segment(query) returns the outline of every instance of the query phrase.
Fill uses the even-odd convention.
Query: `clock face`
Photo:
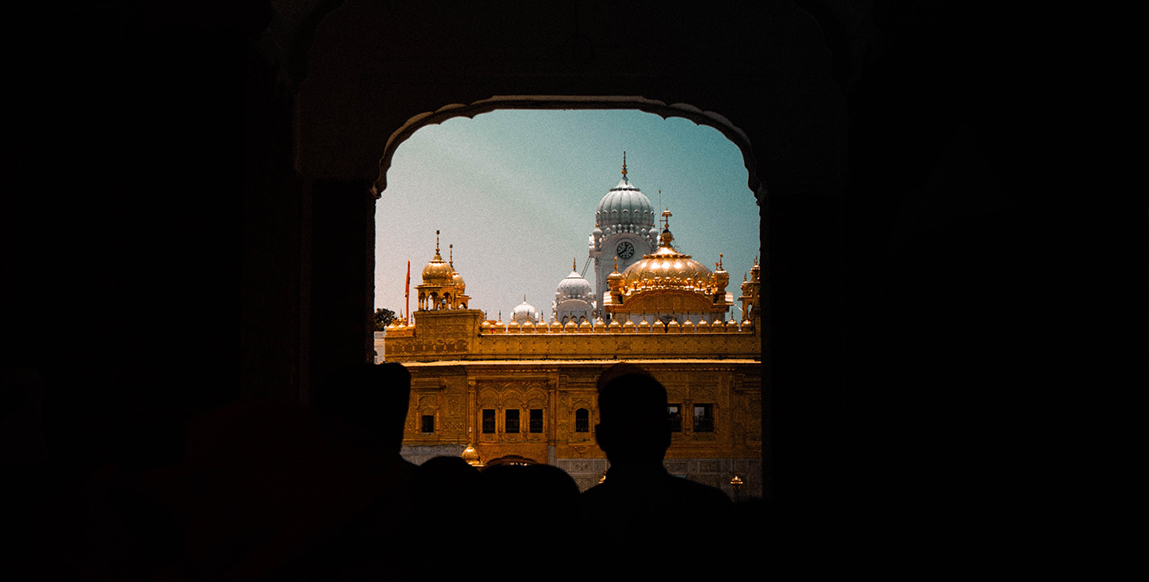
[[[632,244],[627,241],[623,241],[618,245],[616,249],[616,253],[620,258],[624,259],[628,259],[633,256],[635,250]]]

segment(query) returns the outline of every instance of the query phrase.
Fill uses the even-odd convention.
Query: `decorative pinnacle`
[[[667,206],[662,214],[664,225],[664,229],[668,229],[668,220],[672,215]]]
[[[626,153],[624,150],[623,154],[623,158],[622,175],[625,177],[627,174],[626,157]]]
[[[439,240],[439,236],[440,232],[437,228],[436,233],[436,254],[438,255],[440,251]]]
[[[572,271],[573,271],[577,272],[577,258],[572,258]]]
[[[614,259],[614,272],[617,272],[617,256],[615,256]]]
[[[719,255],[719,260],[718,265],[720,270],[722,267],[722,263],[723,253],[720,252]]]
[[[449,263],[452,268],[453,268],[453,244],[449,244]]]

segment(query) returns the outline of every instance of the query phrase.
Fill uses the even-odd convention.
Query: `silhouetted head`
[[[639,366],[625,362],[621,362],[611,366],[605,370],[599,377],[596,384],[597,390],[601,392],[608,383],[617,377],[628,374],[636,374],[650,376],[648,372]]]
[[[343,369],[333,375],[328,383],[313,394],[312,403],[317,409],[342,419],[350,425],[377,438],[385,448],[398,452],[402,442],[404,426],[409,405],[411,375],[400,363],[383,363],[379,364],[360,364]]]
[[[518,507],[527,507],[536,515],[547,516],[546,532],[534,541],[550,545],[559,533],[566,530],[577,507],[579,496],[578,486],[572,477],[560,468],[543,464],[520,465],[509,464],[485,467],[481,474],[480,498],[491,507],[505,508]],[[500,524],[491,524],[494,528],[491,533],[497,538],[520,533],[521,522],[514,520],[500,520]]]
[[[428,503],[437,503],[444,502],[451,503],[451,510],[456,509],[453,504],[462,502],[473,497],[473,491],[479,487],[480,471],[458,456],[439,456],[430,459],[419,466],[415,476],[415,488],[420,499]]]
[[[633,462],[661,462],[670,443],[671,436],[667,410],[667,394],[665,388],[654,378],[635,366],[636,372],[628,369],[599,384],[598,403],[600,422],[596,427],[596,439],[612,464],[623,464]]]

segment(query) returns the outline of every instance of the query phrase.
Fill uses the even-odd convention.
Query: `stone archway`
[[[421,128],[442,123],[456,117],[473,118],[478,115],[498,110],[601,110],[605,109],[634,110],[657,115],[662,118],[679,117],[717,130],[742,151],[744,165],[748,173],[747,187],[754,194],[757,205],[762,206],[766,195],[766,187],[758,177],[758,162],[748,135],[721,114],[683,103],[668,104],[662,101],[639,96],[572,96],[551,95],[519,96],[496,96],[466,104],[451,104],[413,116],[391,134],[386,143],[379,165],[379,174],[372,186],[372,192],[378,199],[387,186],[386,176],[397,148]]]
[[[810,17],[791,3],[769,3],[743,9],[680,12],[661,5],[653,11],[630,5],[600,4],[579,13],[591,50],[586,59],[572,60],[555,48],[565,46],[571,22],[558,14],[469,5],[456,14],[428,5],[425,9],[404,11],[375,3],[352,0],[331,11],[317,26],[307,54],[306,76],[293,102],[294,168],[301,179],[310,253],[305,260],[310,271],[308,313],[312,349],[309,355],[310,374],[370,355],[374,281],[374,199],[387,188],[386,175],[395,149],[421,127],[501,109],[631,109],[666,117],[680,117],[717,129],[742,151],[750,188],[759,207],[764,272],[790,282],[788,289],[767,282],[763,293],[786,292],[802,304],[784,314],[790,335],[783,356],[776,345],[764,350],[765,357],[787,364],[793,388],[809,382],[810,370],[794,363],[816,358],[818,371],[827,369],[814,338],[804,344],[804,330],[834,325],[822,315],[837,276],[827,265],[835,265],[836,216],[840,184],[845,173],[846,103],[834,79],[822,32]],[[792,420],[805,434],[818,425]],[[769,483],[771,471],[767,454],[764,479]],[[810,405],[808,415],[820,414],[820,405]]]

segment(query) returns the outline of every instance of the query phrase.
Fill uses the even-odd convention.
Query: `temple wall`
[[[389,361],[404,362],[450,360],[527,359],[556,360],[580,359],[705,358],[761,359],[761,335],[751,326],[726,326],[719,332],[708,326],[699,327],[687,326],[663,328],[660,324],[645,329],[638,327],[628,330],[607,331],[601,327],[591,330],[540,331],[536,328],[523,331],[512,325],[506,331],[488,330],[478,333],[480,312],[473,310],[457,310],[436,313],[429,317],[419,312],[415,313],[417,325],[403,330],[388,329],[383,339],[376,337],[376,351]]]
[[[583,490],[599,482],[609,465],[594,436],[598,420],[596,381],[600,374],[618,360],[497,360],[475,361],[456,360],[433,362],[406,362],[412,376],[412,389],[404,441],[403,456],[418,464],[434,456],[457,456],[468,444],[473,445],[483,462],[514,455],[564,468]],[[720,487],[733,496],[729,481],[737,473],[746,483],[740,495],[761,495],[761,439],[762,362],[752,360],[681,359],[637,359],[628,361],[646,369],[667,388],[668,401],[690,411],[694,404],[707,403],[713,410],[713,431],[696,431],[689,414],[684,414],[680,432],[674,432],[665,462],[670,473]],[[519,410],[520,424],[518,432],[507,430],[506,410]],[[542,425],[539,432],[530,432],[530,410],[542,410]],[[483,410],[493,410],[495,422],[484,431]],[[580,408],[588,411],[587,423],[580,427],[575,415]],[[434,417],[434,432],[424,432],[423,417]]]

